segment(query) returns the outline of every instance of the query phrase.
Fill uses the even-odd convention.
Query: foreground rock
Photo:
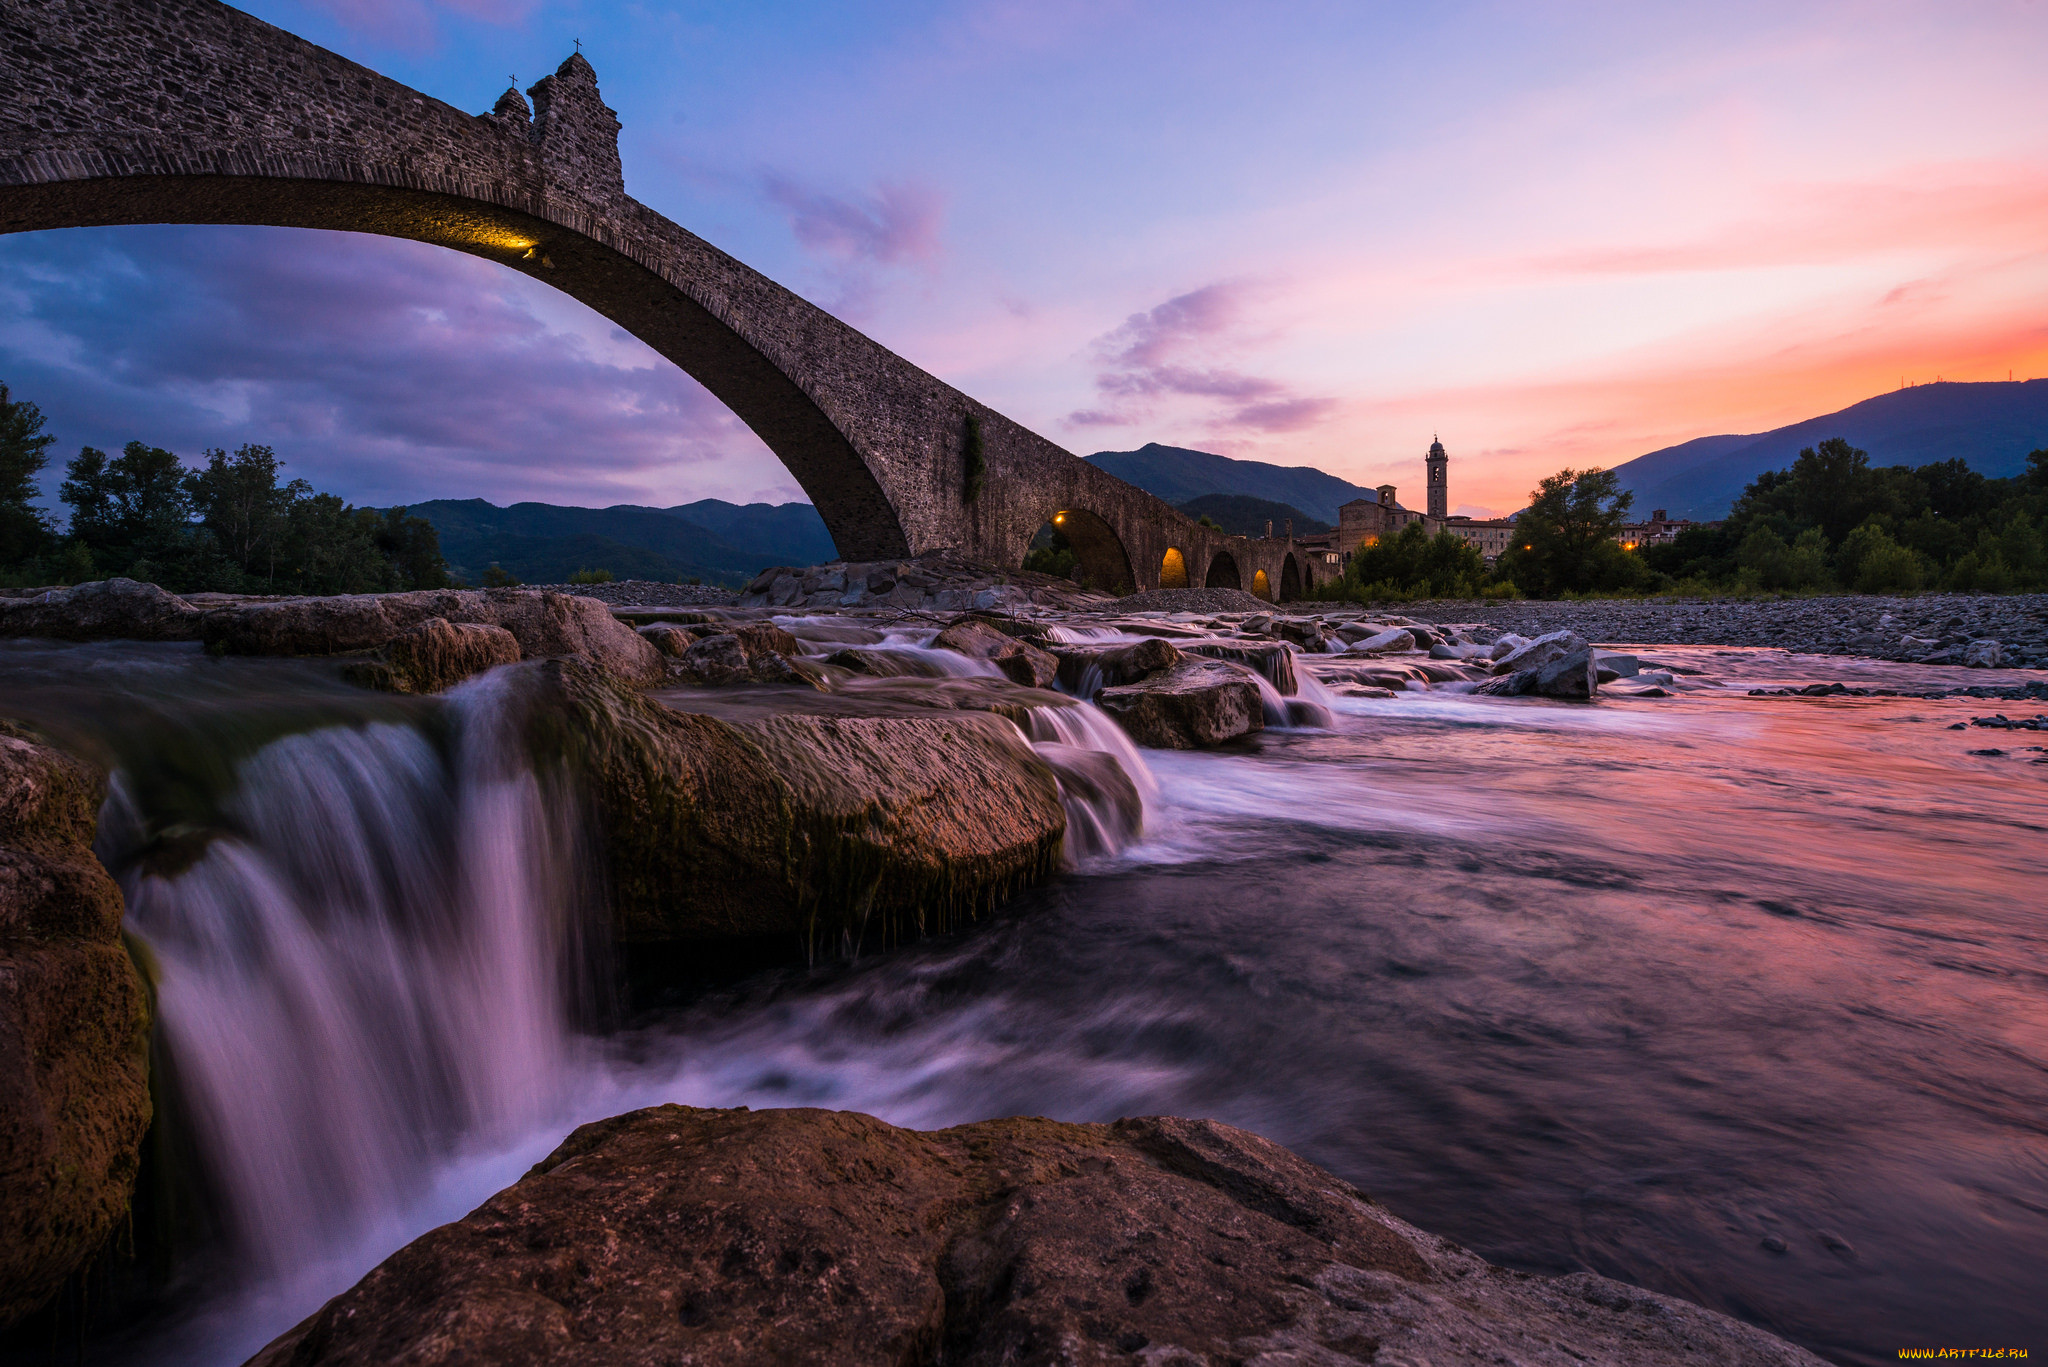
[[[858,1114],[812,1110],[701,1110],[670,1104],[583,1126],[520,1181],[464,1219],[418,1238],[251,1361],[264,1367],[341,1367],[345,1364],[815,1364],[819,1367],[1034,1364],[1524,1364],[1528,1367],[1818,1366],[1819,1359],[1760,1331],[1678,1300],[1586,1274],[1550,1279],[1505,1271],[1395,1218],[1340,1180],[1268,1141],[1214,1122],[1152,1117],[1094,1126],[1015,1118],[916,1133]]]
[[[1181,663],[1136,682],[1103,689],[1094,700],[1140,745],[1155,748],[1187,749],[1213,747],[1264,727],[1264,710],[1258,686],[1241,671],[1224,662],[1185,658]]]
[[[33,637],[78,641],[116,639],[155,641],[188,641],[198,639],[202,611],[158,586],[121,577],[67,588],[49,589],[28,597],[0,597],[0,636]]]
[[[535,677],[531,726],[536,746],[571,763],[594,801],[612,900],[614,937],[623,945],[774,942],[790,952],[878,944],[955,925],[1056,869],[1066,822],[1054,773],[1006,721],[978,713],[902,719],[781,716],[740,725],[675,710],[616,686],[585,665],[549,660]]]
[[[104,793],[104,776],[0,721],[0,1327],[38,1309],[105,1244],[127,1216],[151,1106],[147,1082],[147,989],[120,938],[120,891],[91,851],[97,812]]]

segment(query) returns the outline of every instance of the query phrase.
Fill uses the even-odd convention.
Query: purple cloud
[[[274,446],[292,474],[362,503],[479,496],[503,503],[527,498],[579,504],[800,497],[790,476],[733,414],[680,370],[582,306],[510,270],[438,248],[344,233],[278,229],[157,227],[81,230],[0,238],[0,378],[45,410],[64,457],[84,443],[110,449],[139,438],[195,459],[203,448],[252,442]]]
[[[1253,294],[1248,286],[1235,282],[1219,282],[1174,297],[1148,311],[1130,315],[1117,329],[1097,339],[1094,349],[1103,367],[1094,378],[1097,389],[1114,402],[1104,408],[1078,410],[1065,419],[1072,426],[1123,426],[1151,419],[1152,413],[1143,401],[1169,397],[1211,399],[1230,407],[1205,423],[1209,430],[1227,434],[1234,429],[1267,432],[1295,431],[1320,421],[1338,407],[1334,399],[1292,395],[1284,383],[1226,366],[1199,363],[1212,353],[1239,348],[1241,324]]]
[[[933,189],[916,184],[886,183],[860,202],[834,196],[773,173],[763,179],[767,198],[789,212],[791,230],[804,248],[834,261],[890,264],[902,261],[930,261],[939,256],[944,199]]]

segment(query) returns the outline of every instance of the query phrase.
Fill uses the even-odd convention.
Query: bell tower
[[[1440,522],[1447,518],[1448,511],[1447,470],[1448,459],[1447,452],[1439,439],[1434,437],[1426,456],[1427,486],[1427,516]]]

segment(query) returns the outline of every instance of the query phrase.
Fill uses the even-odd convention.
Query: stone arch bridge
[[[701,382],[764,440],[815,502],[844,558],[874,560],[950,547],[989,564],[1017,567],[1037,529],[1057,515],[1090,579],[1103,586],[1253,586],[1263,572],[1271,596],[1291,596],[1306,567],[1289,540],[1224,537],[982,405],[629,197],[623,186],[615,113],[603,104],[591,64],[576,54],[522,95],[509,89],[490,113],[472,116],[214,0],[8,0],[0,9],[0,232],[143,223],[271,225],[361,231],[428,242],[495,261],[562,290],[644,341]]]

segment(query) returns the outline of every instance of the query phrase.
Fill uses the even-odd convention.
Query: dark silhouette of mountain
[[[616,577],[667,581],[696,578],[712,583],[740,583],[772,564],[808,565],[832,558],[832,543],[815,508],[807,504],[735,505],[711,499],[669,510],[625,504],[597,510],[529,502],[502,508],[481,499],[431,501],[410,506],[409,511],[434,523],[452,573],[473,584],[493,562],[525,583],[562,582],[579,569],[606,569]]]
[[[1675,516],[1709,520],[1723,518],[1746,486],[1764,471],[1790,467],[1802,449],[1837,435],[1869,453],[1873,466],[1917,466],[1959,457],[1986,477],[2009,477],[2022,472],[2028,452],[2048,446],[2048,378],[2021,382],[1935,383],[1882,394],[1839,411],[1760,434],[1705,437],[1653,452],[1615,467],[1623,488],[1635,490],[1634,513],[1645,515],[1661,507]]]
[[[1206,494],[1177,505],[1181,511],[1196,519],[1205,515],[1229,533],[1247,536],[1264,536],[1269,521],[1276,535],[1283,535],[1290,520],[1297,536],[1330,530],[1332,525],[1314,518],[1289,504],[1241,494]]]
[[[1338,506],[1359,498],[1374,501],[1375,493],[1311,467],[1284,467],[1151,443],[1133,452],[1097,452],[1085,458],[1109,473],[1176,506],[1209,494],[1235,494],[1286,504],[1308,516],[1334,525],[1339,519]]]

